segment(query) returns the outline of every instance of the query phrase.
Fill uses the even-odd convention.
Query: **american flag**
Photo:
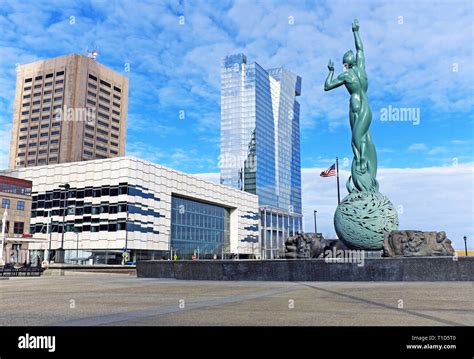
[[[320,176],[323,177],[327,177],[334,176],[336,175],[335,166],[337,165],[333,164],[332,166],[322,172],[321,172]]]

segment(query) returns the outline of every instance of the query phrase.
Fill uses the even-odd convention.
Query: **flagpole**
[[[339,177],[339,172],[338,161],[338,157],[336,157],[336,164],[337,180],[337,188],[338,202],[338,206],[340,203],[340,194]]]

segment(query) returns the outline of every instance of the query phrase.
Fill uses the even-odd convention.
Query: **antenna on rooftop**
[[[93,59],[95,61],[98,55],[98,50],[95,46],[90,49],[88,48],[86,51],[86,53],[87,57]]]

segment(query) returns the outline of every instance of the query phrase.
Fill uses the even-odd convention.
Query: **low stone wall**
[[[136,275],[136,265],[86,265],[64,264],[54,264],[50,264],[47,269],[43,273],[43,275],[48,276],[57,276],[74,275],[80,273],[86,274],[89,273],[119,273],[123,274]]]
[[[218,280],[241,281],[474,281],[474,257],[458,257],[456,261],[451,257],[419,257],[415,258],[366,258],[362,266],[355,263],[328,263],[323,259],[277,260],[222,260],[176,261],[143,261],[137,263],[137,276],[152,278],[170,278],[182,280]]]

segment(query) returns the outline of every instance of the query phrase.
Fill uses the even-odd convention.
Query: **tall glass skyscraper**
[[[261,221],[260,234],[265,258],[275,258],[282,254],[285,238],[301,230],[301,178],[300,155],[299,114],[300,106],[295,97],[301,95],[301,78],[285,68],[265,69],[255,62],[248,64],[245,54],[235,54],[224,58],[221,69],[221,156],[220,161],[221,183],[236,188],[258,195]]]

